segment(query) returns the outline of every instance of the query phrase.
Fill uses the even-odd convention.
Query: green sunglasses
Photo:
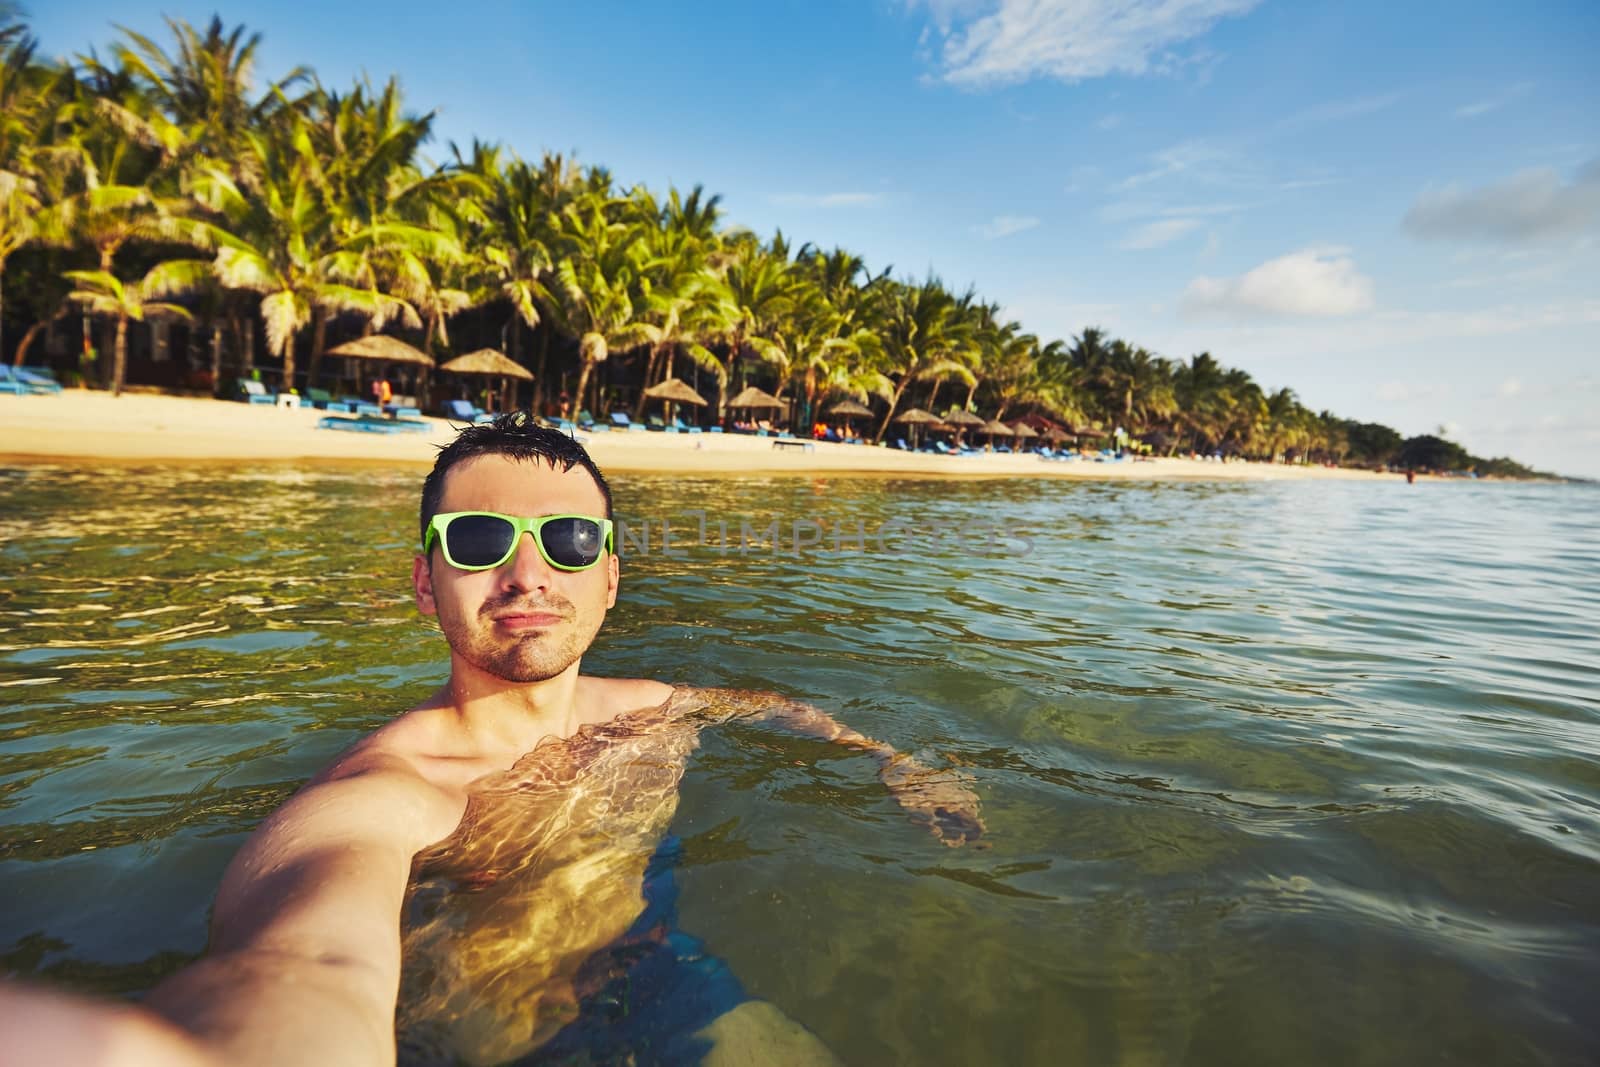
[[[556,515],[521,518],[490,512],[439,513],[431,518],[423,548],[426,555],[437,539],[449,566],[466,571],[480,571],[500,567],[513,557],[524,533],[531,533],[543,559],[554,569],[571,572],[585,571],[598,563],[604,551],[614,551],[614,530],[612,520],[580,515]]]

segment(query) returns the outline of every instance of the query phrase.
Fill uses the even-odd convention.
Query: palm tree
[[[1208,351],[1193,356],[1188,364],[1177,366],[1174,375],[1174,391],[1179,410],[1179,424],[1190,433],[1190,450],[1199,451],[1202,440],[1210,445],[1220,444],[1227,417],[1225,369]]]
[[[196,196],[223,220],[210,229],[218,249],[215,264],[218,278],[226,288],[259,293],[269,351],[283,359],[283,388],[293,388],[295,380],[294,340],[301,328],[332,313],[351,311],[368,319],[376,330],[395,318],[411,328],[421,327],[420,319],[411,303],[379,289],[369,254],[388,243],[426,247],[440,235],[401,223],[375,223],[348,234],[317,183],[317,167],[305,158],[312,150],[309,137],[297,136],[284,141],[252,133],[246,138],[256,180],[248,191],[219,169],[204,169],[195,182]]]
[[[113,396],[120,396],[126,372],[126,346],[127,324],[130,320],[142,322],[154,316],[162,315],[188,319],[191,314],[183,307],[161,300],[163,296],[183,294],[208,283],[212,278],[211,264],[203,260],[167,260],[153,268],[138,282],[125,283],[107,271],[67,271],[64,276],[78,285],[68,298],[82,305],[89,313],[115,321],[115,336],[110,386]]]
[[[297,67],[278,80],[255,100],[250,100],[260,34],[248,35],[242,25],[226,31],[220,17],[214,16],[203,34],[184,20],[165,19],[177,47],[173,56],[151,39],[125,28],[121,31],[132,45],[119,43],[111,49],[123,68],[141,84],[151,104],[183,132],[180,156],[185,163],[200,157],[214,165],[237,166],[247,163],[250,157],[242,152],[246,135],[271,123],[278,109],[288,106],[282,90],[310,76],[305,68]]]
[[[783,317],[793,310],[795,283],[788,260],[787,245],[780,231],[775,237],[771,249],[763,249],[756,241],[744,241],[726,271],[724,279],[733,313],[726,336],[727,360],[723,374],[719,375],[718,418],[725,418],[727,388],[739,381],[739,361],[748,353],[768,362],[782,364],[787,362],[787,354],[775,339]]]
[[[57,153],[49,140],[63,99],[60,88],[69,75],[33,63],[35,41],[17,25],[0,25],[0,359],[4,351],[4,273],[8,260],[16,251],[40,237],[40,214],[49,198],[45,190],[53,175],[61,175],[51,157]]]
[[[666,204],[661,206],[645,188],[635,189],[629,199],[628,214],[643,236],[640,311],[646,337],[651,346],[633,416],[642,418],[645,402],[644,389],[671,375],[673,357],[681,351],[725,384],[724,367],[699,339],[727,332],[735,315],[727,288],[712,266],[721,244],[716,228],[720,197],[702,200],[703,190],[697,186],[686,199],[673,187]]]
[[[554,279],[564,323],[578,336],[581,371],[574,398],[579,407],[584,406],[585,392],[595,367],[606,360],[613,349],[648,340],[649,332],[636,316],[643,262],[642,230],[638,225],[607,218],[608,201],[592,193],[567,206],[559,219],[562,254]]]
[[[875,443],[881,441],[908,388],[914,383],[940,376],[971,374],[954,354],[962,340],[961,327],[955,317],[955,301],[936,279],[930,278],[920,284],[898,283],[879,289],[877,331],[882,343],[882,372],[895,382],[887,411],[874,437]]]
[[[508,301],[511,311],[508,350],[511,359],[520,361],[520,331],[511,327],[519,320],[532,330],[541,322],[541,305],[547,307],[556,302],[546,285],[553,264],[549,246],[552,239],[552,201],[540,173],[516,157],[502,163],[500,147],[474,142],[470,158],[464,159],[457,152],[457,164],[465,180],[464,187],[476,194],[463,201],[461,213],[475,254],[472,302],[477,306],[498,300]]]

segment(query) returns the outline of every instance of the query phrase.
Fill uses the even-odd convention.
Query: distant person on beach
[[[411,572],[419,612],[436,619],[450,651],[450,677],[435,694],[350,747],[257,828],[228,867],[216,900],[207,955],[155,989],[146,1011],[0,989],[0,1027],[22,1030],[34,1062],[76,1062],[57,1053],[94,1041],[125,1052],[94,1063],[394,1064],[397,1027],[409,1060],[494,1063],[528,1055],[613,1061],[641,1049],[666,1062],[696,1062],[711,1049],[738,1062],[832,1062],[821,1042],[769,1004],[749,998],[728,968],[673,922],[675,841],[668,833],[685,767],[702,728],[732,721],[759,723],[854,749],[877,764],[878,776],[898,803],[949,846],[978,841],[983,831],[975,796],[954,773],[931,770],[806,705],[769,693],[708,690],[580,674],[580,664],[618,595],[610,487],[580,444],[515,412],[464,430],[439,456],[421,491],[421,548]]]

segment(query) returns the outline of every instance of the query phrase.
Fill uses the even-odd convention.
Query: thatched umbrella
[[[993,445],[995,437],[1010,437],[1015,436],[1014,431],[1004,423],[996,419],[988,421],[979,431],[989,435]]]
[[[892,421],[902,423],[912,427],[912,448],[916,447],[918,438],[916,427],[924,425],[936,424],[940,421],[938,417],[920,408],[911,408],[895,416]]]
[[[787,406],[784,401],[766,392],[758,387],[748,386],[727,403],[732,408],[764,409],[781,410]]]
[[[1040,436],[1034,429],[1025,422],[1019,421],[1011,425],[1015,436],[1020,441],[1027,439],[1036,438]]]
[[[945,416],[945,421],[956,426],[982,426],[986,423],[981,417],[960,408],[954,409]]]
[[[510,408],[509,397],[510,379],[533,380],[533,373],[495,349],[484,348],[451,360],[439,368],[441,372],[498,379],[498,389],[501,411]]]
[[[673,376],[644,391],[644,397],[664,400],[670,403],[685,403],[704,407],[708,402],[691,387]]]
[[[755,386],[748,386],[727,403],[728,409],[743,408],[753,412],[758,409],[781,411],[787,409],[787,403]]]
[[[456,358],[439,367],[439,371],[457,374],[518,378],[531,381],[534,377],[532,373],[497,350],[486,348]]]
[[[953,408],[945,415],[945,421],[952,425],[958,432],[963,431],[970,427],[981,427],[985,424],[982,418],[962,408]]]
[[[643,396],[649,399],[659,399],[665,402],[667,416],[672,418],[672,404],[681,403],[703,407],[708,403],[700,394],[687,384],[673,376],[644,391]]]
[[[387,335],[375,334],[353,340],[326,350],[325,355],[357,359],[368,359],[396,363],[412,363],[432,368],[436,365],[432,357],[403,341]]]
[[[856,400],[847,398],[833,405],[825,410],[823,414],[844,419],[847,431],[847,440],[853,433],[851,419],[855,417],[870,417],[872,413],[871,409]]]
[[[413,364],[426,372],[437,365],[431,356],[403,341],[388,335],[375,334],[358,338],[326,350],[323,354],[353,360],[372,360],[380,363]],[[357,395],[363,395],[363,384],[361,374],[357,363],[356,376]]]
[[[868,417],[872,415],[871,409],[857,401],[850,398],[837,403],[826,409],[825,414],[835,416],[847,418],[854,417]]]

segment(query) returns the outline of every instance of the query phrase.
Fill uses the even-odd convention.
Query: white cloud
[[[975,227],[976,232],[987,241],[1009,236],[1036,228],[1042,222],[1038,217],[1001,215],[997,216],[988,223]]]
[[[1133,75],[1170,71],[1189,65],[1213,62],[1210,52],[1198,57],[1173,55],[1171,48],[1204,34],[1220,19],[1250,12],[1261,0],[1161,0],[1157,3],[1139,3],[1128,0],[1000,0],[996,9],[973,19],[971,5],[941,0],[925,0],[944,36],[940,59],[944,80],[956,84],[979,86],[1012,83],[1035,77],[1049,77],[1071,82],[1117,73]]]
[[[881,202],[883,198],[880,194],[860,192],[836,192],[825,194],[777,194],[770,197],[771,202],[777,205],[823,208],[866,206]]]
[[[1180,238],[1200,226],[1200,220],[1192,218],[1171,218],[1148,223],[1131,232],[1118,244],[1119,248],[1126,250],[1144,250],[1164,246]]]
[[[1100,218],[1110,224],[1145,219],[1202,218],[1236,215],[1246,209],[1247,204],[1222,202],[1212,203],[1188,203],[1168,206],[1150,202],[1127,200],[1109,203],[1098,212]]]
[[[1180,175],[1191,175],[1220,184],[1238,184],[1236,177],[1227,173],[1233,167],[1231,154],[1225,150],[1201,140],[1190,140],[1170,147],[1154,154],[1155,167],[1130,176],[1120,183],[1121,188],[1130,189],[1164,178]]]
[[[1359,273],[1347,249],[1312,247],[1271,260],[1235,278],[1198,277],[1191,281],[1182,296],[1182,307],[1190,314],[1218,314],[1243,317],[1278,316],[1301,317],[1325,317],[1349,315],[1373,307],[1373,287],[1370,279]]]
[[[1401,99],[1398,93],[1385,94],[1331,102],[1300,111],[1276,123],[1279,130],[1296,129],[1312,125],[1318,125],[1360,117],[1387,109]]]
[[[1496,388],[1496,395],[1502,398],[1510,398],[1519,395],[1523,390],[1523,383],[1517,377],[1508,377]]]
[[[1487,99],[1464,105],[1453,112],[1454,117],[1460,119],[1474,119],[1500,108],[1532,90],[1533,86],[1532,82],[1524,82],[1512,86],[1508,89]]]
[[[1114,113],[1103,116],[1095,122],[1096,128],[1103,131],[1109,131],[1114,129],[1121,125],[1124,120],[1124,116],[1120,114]]]
[[[1483,241],[1501,243],[1525,243],[1573,236],[1600,223],[1600,157],[1584,165],[1570,183],[1563,184],[1554,169],[1546,168],[1522,171],[1502,181],[1476,189],[1466,189],[1453,185],[1424,191],[1407,212],[1402,223],[1412,235],[1424,240]]]

